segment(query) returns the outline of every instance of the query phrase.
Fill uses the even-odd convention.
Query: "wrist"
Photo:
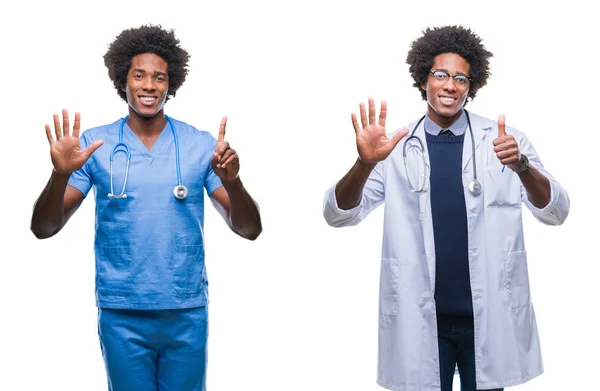
[[[520,174],[526,172],[530,169],[531,166],[529,161],[526,155],[522,154],[518,162],[517,163],[516,168],[513,168],[513,171],[518,174]]]
[[[359,156],[357,159],[357,165],[362,168],[366,169],[371,170],[377,165],[377,162],[373,163],[364,162]]]
[[[59,178],[65,179],[69,179],[72,173],[70,172],[66,173],[58,172],[53,166],[52,175],[53,176]]]
[[[238,182],[240,182],[239,173],[237,173],[235,177],[231,178],[226,178],[228,177],[222,178],[220,178],[223,185],[229,184],[228,185],[234,184]]]

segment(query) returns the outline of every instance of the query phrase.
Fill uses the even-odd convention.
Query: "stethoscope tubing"
[[[477,195],[481,193],[482,189],[481,183],[477,180],[476,155],[475,157],[476,148],[469,113],[465,110],[471,141],[472,147],[473,171],[473,180],[469,184],[469,190],[472,194]],[[425,161],[424,150],[424,144],[422,141],[415,133],[419,126],[425,118],[425,114],[417,123],[414,127],[408,138],[405,141],[403,145],[403,152],[404,164],[407,178],[411,187],[411,192],[416,193],[420,193],[426,191],[426,187],[425,183],[421,189],[414,189],[410,180],[406,163],[406,156],[407,158],[406,150],[408,142],[414,138],[419,142],[420,148],[423,156],[423,160]]]
[[[119,128],[119,139],[113,148],[109,156],[110,168],[110,192],[108,195],[109,198],[126,198],[125,190],[129,174],[129,169],[132,155],[129,147],[123,140],[124,125],[129,116],[125,116],[121,121]],[[119,152],[124,152],[127,156],[127,162],[123,186],[120,194],[116,195],[114,194],[113,183],[113,163],[115,154]],[[178,185],[174,189],[174,194],[178,199],[182,199],[186,197],[188,192],[186,187],[182,185],[180,162],[180,158],[178,138],[174,125],[170,117],[165,115],[173,134],[176,156],[176,167],[177,181]]]

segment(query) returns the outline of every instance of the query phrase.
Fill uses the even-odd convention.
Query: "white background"
[[[321,216],[323,193],[349,169],[357,156],[349,114],[370,96],[389,101],[388,131],[398,128],[424,114],[425,106],[411,80],[405,60],[409,46],[425,27],[461,23],[479,34],[493,54],[490,80],[468,108],[491,119],[505,113],[508,124],[525,131],[548,169],[568,190],[572,204],[569,219],[560,227],[545,227],[524,212],[532,294],[536,309],[546,373],[517,389],[525,391],[556,389],[598,389],[598,270],[598,183],[597,164],[599,87],[597,19],[583,0],[535,5],[524,1],[480,2],[316,1],[204,1],[192,2],[122,1],[94,2],[10,2],[3,6],[0,27],[2,46],[2,134],[0,164],[2,170],[0,272],[0,390],[106,390],[106,380],[96,329],[93,246],[94,200],[90,197],[58,236],[40,242],[28,231],[32,206],[52,171],[44,127],[63,108],[82,112],[82,128],[109,123],[126,114],[126,106],[111,85],[102,58],[110,41],[124,29],[151,22],[173,30],[192,56],[188,80],[166,107],[167,114],[216,134],[221,116],[229,116],[227,139],[241,156],[241,178],[261,208],[264,232],[254,243],[233,235],[211,206],[205,220],[211,298],[208,379],[208,390],[381,390],[375,383],[379,262],[383,208],[376,211],[357,228],[336,229],[328,227]]]

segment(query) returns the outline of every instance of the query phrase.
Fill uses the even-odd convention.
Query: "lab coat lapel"
[[[426,214],[429,197],[428,197],[430,185],[430,161],[427,142],[426,141],[424,127],[422,121],[421,123],[414,133],[423,143],[423,152],[425,160],[425,174],[426,176],[425,181],[427,190],[419,194],[419,218],[422,222],[424,219]]]
[[[423,152],[425,160],[426,186],[427,191],[425,191],[419,194],[419,218],[422,227],[424,240],[423,245],[428,267],[430,286],[431,292],[435,292],[435,251],[433,233],[433,226],[431,214],[430,195],[430,160],[423,122],[422,122],[415,131],[415,135],[423,142]]]
[[[482,141],[486,134],[488,129],[483,127],[483,123],[473,116],[471,116],[471,125],[473,136],[474,141],[475,139],[475,152],[479,149]],[[471,138],[471,133],[467,127],[465,134],[463,149],[463,172],[467,172],[467,168],[469,165],[473,156],[473,150]]]

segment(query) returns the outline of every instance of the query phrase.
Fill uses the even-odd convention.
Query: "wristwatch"
[[[520,159],[519,160],[519,167],[514,170],[515,173],[519,173],[523,172],[527,170],[531,167],[530,163],[526,155],[522,154]]]

